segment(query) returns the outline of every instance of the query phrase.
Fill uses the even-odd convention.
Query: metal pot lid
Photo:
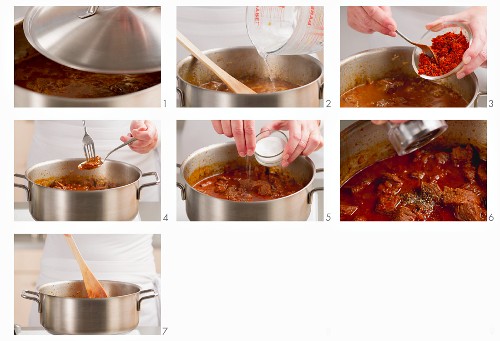
[[[25,17],[23,26],[26,37],[33,47],[48,58],[69,67],[85,71],[103,73],[118,73],[122,74],[156,72],[161,70],[161,7],[93,6],[69,6],[43,7],[30,7]]]

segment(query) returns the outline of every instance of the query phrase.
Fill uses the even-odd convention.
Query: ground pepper
[[[462,32],[458,34],[452,32],[448,32],[432,39],[431,49],[432,49],[437,58],[437,64],[434,58],[429,57],[422,52],[419,57],[419,64],[418,73],[430,76],[439,76],[447,73],[454,69],[462,60],[464,52],[468,49],[469,44],[465,36]]]

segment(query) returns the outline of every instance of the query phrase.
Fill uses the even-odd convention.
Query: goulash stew
[[[476,221],[486,219],[487,185],[486,161],[480,159],[478,152],[472,145],[454,147],[450,149],[435,147],[427,147],[405,156],[397,156],[375,163],[357,174],[341,187],[340,208],[341,220],[371,220],[421,221],[426,220],[449,221],[457,220]]]
[[[225,165],[224,171],[220,174],[208,177],[196,183],[193,187],[198,191],[217,198],[235,201],[259,201],[275,199],[290,195],[302,189],[305,184],[299,183],[295,180],[282,169],[277,167],[270,168],[259,165],[255,165],[250,168],[233,164]]]
[[[71,175],[73,176],[54,177],[44,178],[35,180],[36,184],[41,186],[54,188],[66,190],[81,191],[88,191],[101,190],[113,188],[118,187],[119,185],[110,181],[106,180],[102,178],[90,177],[77,176]]]
[[[14,83],[19,86],[42,94],[64,97],[75,98],[96,98],[116,96],[133,93],[156,85],[161,82],[161,72],[148,73],[144,74],[106,74],[87,72],[78,70],[64,66],[53,61],[40,54],[37,54],[32,57],[15,63],[15,68]]]
[[[373,81],[369,81],[350,90],[341,95],[340,104],[341,107],[466,107],[467,103],[464,98],[454,91],[442,85],[419,77],[398,76],[396,77],[389,77]]]

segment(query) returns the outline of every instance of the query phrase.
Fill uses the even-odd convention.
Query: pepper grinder
[[[418,149],[427,144],[443,133],[448,127],[446,121],[442,120],[412,120],[402,123],[395,123],[387,122],[386,125],[388,132],[388,138],[398,155],[402,156],[410,153]]]

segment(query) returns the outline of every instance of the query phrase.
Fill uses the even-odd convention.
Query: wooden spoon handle
[[[221,79],[233,92],[241,94],[255,94],[255,91],[254,91],[236,79],[221,68],[209,58],[181,33],[177,30],[177,41],[187,49],[194,56],[201,62],[205,65]]]
[[[64,234],[65,238],[68,243],[79,266],[81,271],[88,298],[104,298],[108,297],[107,293],[101,284],[94,275],[89,268],[82,256],[71,234]]]

